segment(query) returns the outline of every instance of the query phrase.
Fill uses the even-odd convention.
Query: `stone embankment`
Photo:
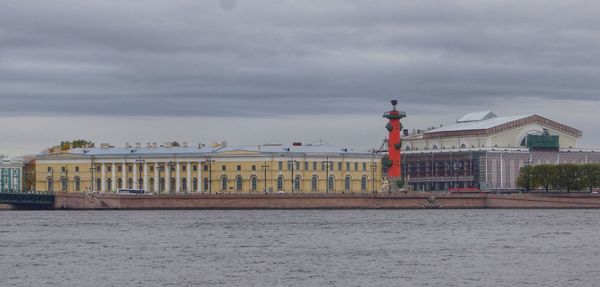
[[[54,208],[59,209],[411,209],[434,208],[600,208],[600,197],[596,194],[565,194],[555,195],[533,194],[487,194],[483,193],[465,194],[427,193],[414,192],[409,194],[399,193],[359,194],[307,194],[303,193],[293,194],[191,194],[169,195],[131,195],[75,193],[57,193]]]

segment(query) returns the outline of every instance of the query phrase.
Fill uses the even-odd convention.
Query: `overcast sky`
[[[42,1],[2,0],[0,5],[0,152],[13,156],[36,152],[63,139],[84,138],[119,146],[127,142],[187,141],[191,143],[226,140],[235,145],[320,140],[361,150],[379,145],[386,132],[381,114],[389,108],[389,99],[396,98],[407,113],[406,128],[418,128],[451,123],[465,113],[489,109],[499,115],[538,114],[583,130],[582,146],[600,147],[598,123],[600,102],[600,1],[391,1],[191,0],[137,1],[129,0]]]

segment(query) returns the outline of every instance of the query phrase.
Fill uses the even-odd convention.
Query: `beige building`
[[[499,117],[489,111],[482,111],[468,114],[459,119],[453,124],[436,128],[430,128],[424,131],[418,130],[411,134],[406,130],[403,139],[403,150],[410,150],[466,149],[479,148],[512,148],[525,147],[527,134],[540,135],[546,130],[552,135],[559,135],[560,149],[575,148],[583,133],[576,129],[537,115],[507,116]]]
[[[381,181],[380,155],[366,152],[359,152],[322,143],[306,144],[296,143],[290,146],[271,144],[252,146],[191,147],[149,144],[144,148],[139,144],[116,148],[104,143],[100,148],[73,149],[60,152],[39,155],[36,159],[36,186],[39,191],[54,191],[81,192],[85,191],[116,192],[120,189],[133,189],[156,193],[181,193],[189,192],[206,193],[239,192],[253,193],[258,192],[330,192],[334,193],[349,192],[371,192],[379,188]]]

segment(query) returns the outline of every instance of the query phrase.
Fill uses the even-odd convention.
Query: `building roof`
[[[131,147],[89,148],[76,148],[60,153],[39,155],[38,159],[49,158],[58,156],[67,157],[85,157],[90,156],[107,157],[116,156],[123,157],[131,155],[144,156],[164,156],[183,155],[194,156],[225,155],[236,152],[263,155],[285,155],[291,153],[304,154],[325,155],[330,154],[341,155],[345,154],[355,156],[372,156],[371,152],[356,152],[349,148],[343,148],[322,142],[318,142],[299,146],[275,144],[210,147],[149,147],[135,148]]]
[[[475,112],[464,115],[464,116],[457,120],[457,124],[458,123],[466,122],[481,121],[497,117],[497,115],[490,111],[482,111],[478,112]]]
[[[477,130],[488,129],[494,127],[517,120],[527,118],[533,115],[518,115],[516,116],[494,117],[488,119],[480,120],[457,121],[457,123],[428,131],[424,133],[433,133],[449,131],[456,131]],[[468,116],[472,114],[469,114],[464,116],[461,120],[463,119]]]

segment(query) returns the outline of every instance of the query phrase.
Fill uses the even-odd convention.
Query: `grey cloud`
[[[398,98],[408,109],[427,105],[439,112],[448,107],[459,109],[465,105],[484,107],[495,101],[537,96],[546,100],[570,99],[597,101],[600,84],[600,41],[596,35],[600,32],[599,5],[592,1],[503,1],[499,2],[457,1],[216,1],[91,1],[1,1],[0,6],[0,115],[26,114],[63,115],[92,114],[96,115],[217,116],[230,113],[240,116],[261,117],[380,112],[390,98]]]

